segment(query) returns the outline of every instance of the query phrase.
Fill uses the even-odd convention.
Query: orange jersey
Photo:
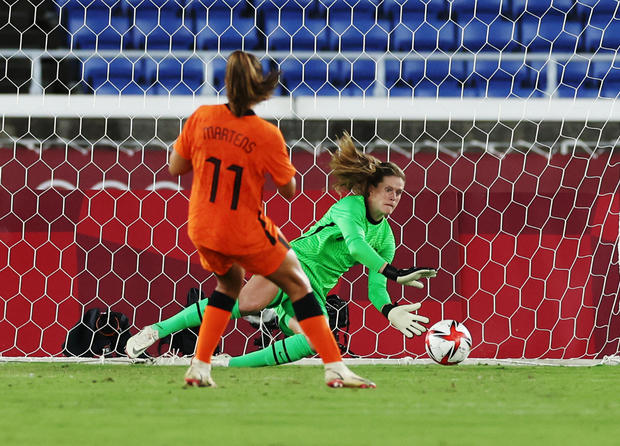
[[[263,213],[262,195],[266,172],[270,174],[278,187],[287,184],[295,174],[295,169],[290,161],[283,136],[277,127],[260,118],[252,113],[242,117],[236,117],[225,104],[200,107],[190,116],[174,146],[177,153],[192,162],[193,178],[188,217],[188,233],[194,244],[225,254],[247,254],[258,252],[275,243],[277,239],[277,228]]]

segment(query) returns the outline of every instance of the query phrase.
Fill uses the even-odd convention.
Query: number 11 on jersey
[[[233,194],[231,204],[231,209],[236,210],[238,205],[243,169],[243,167],[235,164],[231,164],[225,169],[234,172]],[[214,169],[209,202],[215,202],[217,194],[221,164],[222,164],[220,159],[214,157],[210,157],[205,161],[214,164]]]

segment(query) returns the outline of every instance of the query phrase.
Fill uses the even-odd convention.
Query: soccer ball
[[[471,335],[467,328],[461,323],[454,320],[443,320],[436,323],[427,331],[425,339],[425,347],[429,357],[439,364],[446,365],[454,365],[459,363],[467,358],[472,347],[472,340]]]

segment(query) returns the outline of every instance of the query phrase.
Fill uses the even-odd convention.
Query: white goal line
[[[180,357],[169,354],[150,359],[108,358],[103,357],[95,358],[59,357],[0,357],[0,363],[14,362],[45,363],[55,362],[60,363],[77,363],[97,365],[121,365],[142,364],[164,366],[189,366],[191,358],[187,356]],[[475,358],[469,358],[458,365],[522,366],[591,367],[601,365],[620,365],[620,356],[606,356],[601,359],[521,359],[517,358],[507,359]],[[411,357],[385,359],[371,358],[342,358],[347,365],[387,365],[416,366],[435,364],[431,359],[415,359]],[[318,366],[322,364],[320,358],[305,358],[286,365]],[[214,360],[214,367],[221,367],[220,363]]]

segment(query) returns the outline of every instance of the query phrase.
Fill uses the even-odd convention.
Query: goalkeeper
[[[339,141],[339,150],[333,155],[330,165],[337,180],[335,188],[340,191],[353,191],[352,195],[346,196],[334,204],[319,221],[304,234],[290,243],[297,255],[326,317],[326,296],[345,272],[360,262],[369,269],[368,287],[369,298],[374,307],[384,315],[392,326],[409,338],[427,331],[423,324],[430,320],[414,312],[420,308],[420,303],[398,306],[392,302],[386,288],[388,279],[404,285],[423,288],[420,279],[436,277],[435,269],[411,267],[406,269],[398,269],[391,264],[395,251],[394,235],[386,219],[396,208],[404,191],[405,173],[393,162],[383,162],[356,149],[349,135],[345,134]],[[292,362],[315,353],[296,320],[291,301],[274,283],[259,275],[254,275],[244,286],[232,311],[232,319],[256,313],[265,308],[276,308],[281,329],[288,337],[264,349],[231,359],[228,366],[235,367],[264,366]],[[136,358],[160,338],[185,328],[201,325],[201,316],[209,299],[198,302],[199,310],[193,305],[164,321],[146,327],[127,341],[128,357]]]

